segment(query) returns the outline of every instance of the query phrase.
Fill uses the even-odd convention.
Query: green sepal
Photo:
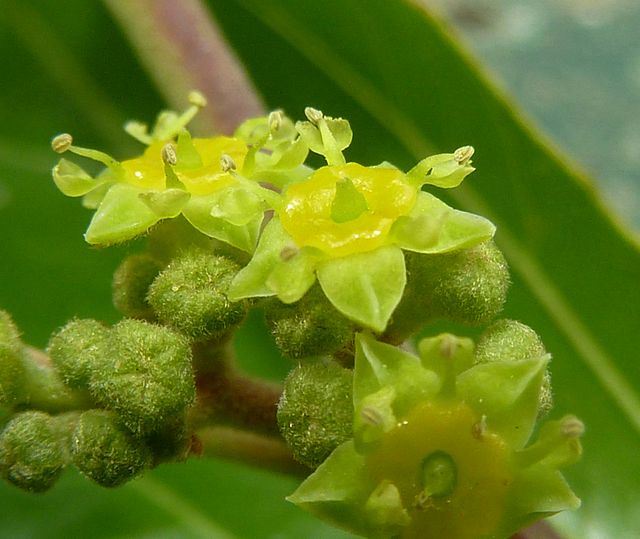
[[[324,156],[329,164],[341,164],[345,162],[342,151],[350,145],[353,135],[349,122],[341,118],[321,117],[316,124],[305,121],[296,123],[296,129],[310,150]]]
[[[540,358],[515,361],[500,361],[478,364],[462,373],[458,376],[456,386],[459,397],[464,400],[480,414],[486,415],[488,428],[499,434],[516,450],[521,449],[530,437],[538,415],[539,397],[546,367],[550,357],[546,355]]]
[[[109,245],[126,241],[144,233],[160,219],[157,214],[148,207],[141,199],[139,195],[145,191],[131,185],[123,184],[115,184],[106,194],[100,203],[85,234],[85,240],[89,243],[95,245]]]
[[[305,480],[287,500],[326,521],[346,530],[361,534],[366,534],[368,530],[361,507],[362,502],[367,499],[373,486],[368,479],[365,464],[365,458],[356,451],[352,441],[348,441],[338,447],[318,469]]]
[[[519,471],[516,475],[510,489],[511,493],[505,515],[512,515],[511,518],[505,518],[500,528],[499,537],[507,537],[532,523],[562,511],[579,509],[581,501],[573,492],[564,477],[558,470],[542,465],[536,465]]]
[[[224,220],[235,226],[243,226],[260,216],[261,217],[266,208],[266,205],[262,198],[252,191],[242,187],[231,187],[217,192],[217,198],[212,206],[210,213],[212,217]],[[214,200],[213,195],[210,200]]]
[[[403,505],[402,497],[396,485],[387,480],[383,480],[376,487],[367,500],[364,505],[364,511],[366,515],[366,519],[371,529],[371,533],[370,537],[378,537],[383,538],[394,537],[400,534],[405,527],[410,524],[411,518]]]
[[[106,182],[99,183],[97,187],[82,197],[82,207],[93,210],[97,209],[100,204],[105,197],[108,192],[113,186],[113,182],[109,181],[104,181]]]
[[[426,192],[419,192],[415,205],[409,215],[398,217],[391,230],[391,236],[396,244],[405,249],[426,254],[432,254],[445,253],[474,246],[493,237],[495,230],[495,225],[483,217],[451,208],[436,197]]]
[[[212,209],[219,199],[220,193],[203,196],[192,196],[182,211],[183,216],[198,230],[208,236],[229,244],[243,251],[251,253],[254,251],[263,217],[261,213],[254,217],[244,225],[240,226],[235,225],[223,219],[211,215]]]
[[[288,247],[292,247],[293,241],[286,232],[277,218],[273,218],[263,230],[260,241],[250,262],[235,277],[229,289],[228,295],[232,302],[243,298],[272,296],[277,293],[267,285],[267,281],[276,265],[281,262],[281,253]]]
[[[91,177],[86,171],[76,164],[66,159],[62,158],[52,170],[53,180],[60,191],[65,195],[71,197],[77,197],[85,195],[100,185],[100,182]]]
[[[469,161],[461,163],[456,160],[453,153],[446,153],[427,157],[421,161],[407,173],[407,177],[418,185],[430,184],[442,188],[450,188],[457,187],[464,179],[468,175],[476,169],[469,165]]]
[[[322,255],[319,251],[313,248],[306,247],[298,251],[284,261],[280,255],[280,259],[267,279],[266,283],[269,288],[274,291],[280,300],[284,303],[288,304],[293,303],[301,299],[316,281],[315,268]]]
[[[355,411],[353,421],[353,433],[355,445],[358,451],[363,453],[374,448],[376,444],[383,436],[397,425],[397,419],[393,410],[393,405],[396,398],[396,389],[392,386],[384,386],[379,390],[364,397],[359,403]]]
[[[387,386],[393,386],[395,394],[393,406],[394,412],[399,418],[406,413],[418,402],[432,398],[440,389],[441,381],[435,373],[427,370],[423,367],[419,358],[397,347],[377,341],[371,336],[365,333],[361,333],[356,336],[356,347],[354,377],[354,409],[358,411],[367,397],[372,394],[376,393]]]
[[[142,201],[159,219],[174,218],[178,216],[191,197],[190,193],[181,189],[167,189],[163,191],[155,191],[143,192],[138,195]]]
[[[406,282],[405,262],[402,251],[397,246],[387,246],[363,253],[358,253],[341,258],[324,261],[318,265],[317,276],[323,290],[333,305],[347,317],[369,328],[379,331],[384,330],[395,308],[401,300]]]
[[[423,338],[418,344],[418,351],[423,367],[436,373],[442,378],[446,377],[447,364],[451,365],[453,374],[457,375],[471,367],[474,362],[474,344],[472,340],[468,338],[460,337],[447,333],[443,333],[434,337]]]

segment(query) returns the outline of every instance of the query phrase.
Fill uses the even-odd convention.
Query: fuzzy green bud
[[[104,487],[114,487],[120,485],[141,473],[151,463],[151,453],[144,441],[135,437],[124,427],[119,423],[118,418],[114,413],[102,410],[89,410],[81,415],[72,436],[72,445],[71,450],[73,462],[84,475]]]
[[[99,322],[92,319],[77,319],[69,322],[51,337],[47,350],[50,358],[65,384],[74,388],[87,387],[92,371],[95,367],[96,358],[104,354],[109,329]]]
[[[265,307],[265,315],[267,323],[278,347],[285,356],[294,359],[300,359],[313,356],[330,355],[348,347],[352,343],[355,329],[354,323],[345,317],[333,307],[324,294],[320,286],[316,284],[298,301],[292,304],[285,304],[275,299],[271,300]]]
[[[18,330],[7,312],[0,310],[0,409],[9,409],[15,404],[24,400],[24,366],[21,359],[23,346],[20,340]]]
[[[23,401],[25,397],[24,390],[25,377],[24,366],[21,358],[21,354],[17,353],[12,347],[6,344],[0,344],[0,408],[10,408],[14,405]]]
[[[194,249],[184,253],[172,261],[156,278],[149,289],[148,300],[161,322],[179,331],[194,340],[210,338],[221,338],[242,322],[248,309],[246,300],[231,303],[227,296],[229,285],[241,267],[227,257],[214,255],[203,250]]]
[[[352,372],[332,362],[304,363],[292,370],[285,381],[283,394],[279,403],[277,417],[281,433],[291,448],[296,459],[311,468],[315,468],[322,463],[335,448],[352,436],[353,409],[352,398]]]
[[[195,389],[191,350],[187,341],[184,337],[168,328],[137,320],[125,319],[111,328],[108,343],[108,352],[99,357],[90,384],[90,391],[104,406],[117,412],[126,426],[138,436],[155,431],[176,415],[185,411],[195,398]]]
[[[20,334],[9,313],[3,310],[0,310],[0,345],[4,345],[17,352],[23,347],[20,339]]]
[[[8,481],[21,489],[33,492],[43,492],[51,488],[58,478],[65,464],[64,453],[51,416],[43,412],[30,411],[17,414],[6,426],[0,437],[0,474]]]
[[[488,323],[502,311],[510,281],[508,267],[502,254],[491,240],[474,247],[444,254],[425,254],[406,252],[407,282],[402,300],[394,312],[391,323],[385,332],[384,340],[388,342],[401,343],[422,328],[425,324],[441,318],[464,324],[479,326]]]
[[[484,331],[478,340],[475,351],[475,359],[476,363],[506,360],[514,361],[540,357],[544,356],[547,352],[541,339],[533,329],[526,325],[514,320],[503,319],[495,322]],[[539,401],[539,415],[544,415],[550,411],[553,405],[553,397],[550,372],[547,368],[543,379]]]
[[[112,284],[112,294],[114,306],[127,317],[150,320],[154,319],[155,315],[147,300],[148,289],[153,281],[160,272],[164,265],[155,258],[147,254],[139,254],[126,257],[114,273]]]

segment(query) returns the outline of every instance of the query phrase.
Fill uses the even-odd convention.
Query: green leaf
[[[579,511],[562,515],[555,522],[569,538],[623,537],[630,529],[640,529],[636,477],[640,476],[640,366],[638,359],[640,315],[640,258],[637,237],[632,237],[605,208],[592,183],[560,156],[527,124],[435,18],[412,2],[359,2],[355,0],[274,0],[266,3],[258,0],[210,1],[210,5],[270,106],[299,112],[309,104],[349,119],[355,132],[348,159],[379,163],[383,158],[406,170],[428,155],[468,144],[475,146],[474,173],[460,188],[446,192],[447,200],[458,208],[483,214],[497,226],[496,240],[511,265],[513,280],[504,316],[523,320],[540,334],[548,350],[553,353],[552,371],[555,402],[554,417],[573,412],[587,425],[584,458],[565,475],[584,503]],[[278,73],[305,73],[292,85],[274,83],[274,55],[278,57]]]
[[[402,296],[406,282],[404,257],[400,248],[389,246],[364,253],[359,253],[336,259],[326,261],[320,264],[317,271],[318,280],[326,296],[337,309],[349,318],[377,331],[383,331]]]

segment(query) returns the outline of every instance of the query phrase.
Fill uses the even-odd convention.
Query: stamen
[[[73,139],[71,135],[67,133],[62,134],[58,135],[52,139],[51,144],[52,149],[57,153],[63,153],[70,149]]]
[[[319,110],[312,107],[306,107],[304,111],[305,115],[312,124],[317,125],[324,117],[323,113]]]
[[[280,253],[280,259],[284,262],[286,262],[290,260],[294,257],[299,253],[299,249],[296,246],[290,245],[283,248]]]
[[[279,130],[282,124],[283,118],[283,113],[281,110],[277,110],[271,112],[268,117],[268,122],[269,128],[271,132],[275,132]]]
[[[464,146],[455,150],[454,155],[454,159],[458,164],[463,165],[467,164],[467,163],[473,155],[475,153],[475,149],[471,146]]]
[[[585,428],[584,423],[574,416],[567,416],[561,420],[560,432],[563,436],[567,438],[580,438],[584,434]]]
[[[207,104],[207,100],[205,96],[200,92],[196,90],[192,90],[188,95],[188,100],[190,104],[196,107],[200,108],[204,108]]]
[[[173,166],[177,163],[177,157],[176,148],[173,143],[168,143],[163,146],[161,151],[161,155],[162,159],[165,164]]]
[[[236,164],[232,157],[230,155],[226,154],[222,154],[220,160],[221,167],[223,172],[235,171],[236,169]]]

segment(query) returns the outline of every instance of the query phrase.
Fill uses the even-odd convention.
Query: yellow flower
[[[280,213],[281,224],[299,247],[315,247],[335,258],[373,250],[387,244],[390,230],[397,218],[410,212],[416,202],[417,192],[416,186],[408,181],[404,173],[397,169],[384,167],[366,167],[356,163],[322,167],[306,180],[289,186],[284,197],[283,209]]]

